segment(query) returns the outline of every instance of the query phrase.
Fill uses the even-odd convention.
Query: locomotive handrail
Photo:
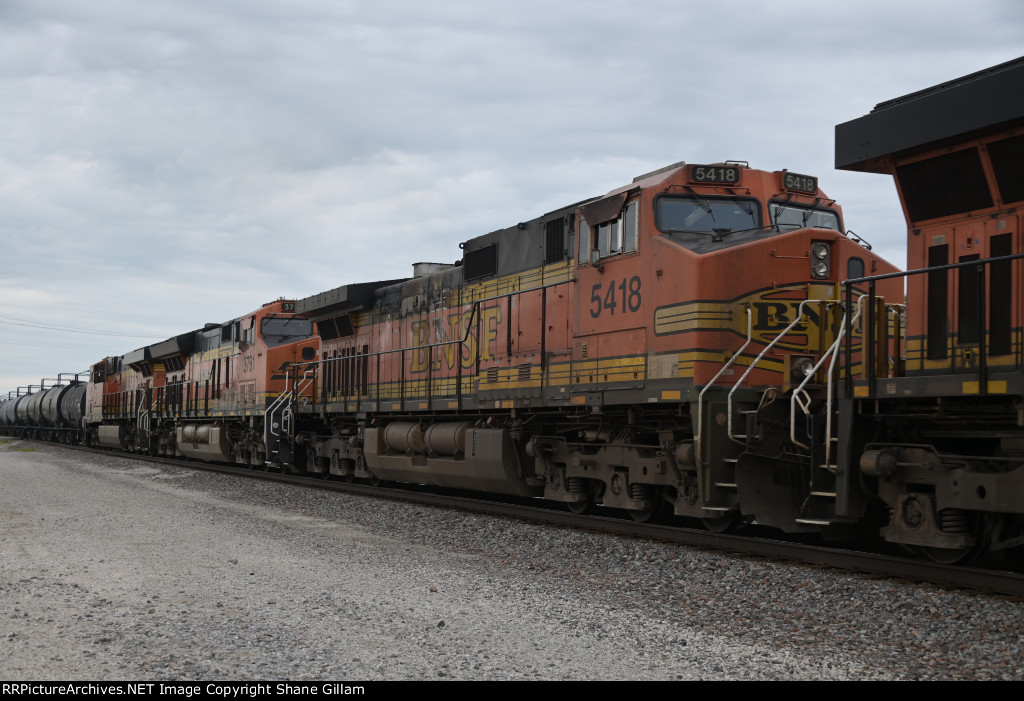
[[[267,451],[265,461],[267,465],[271,464],[270,457],[271,436],[279,439],[282,434],[286,433],[290,435],[293,427],[291,407],[286,405],[293,402],[295,394],[305,389],[316,377],[316,372],[307,365],[301,379],[297,377],[297,366],[293,370],[296,375],[294,385],[291,381],[292,377],[291,372],[285,374],[285,388],[264,411],[264,445]],[[273,425],[275,412],[282,406],[280,432]],[[279,447],[273,452],[280,454]]]
[[[867,283],[869,290],[868,295],[871,301],[868,309],[869,319],[867,336],[871,338],[871,343],[864,342],[869,355],[865,370],[869,395],[874,397],[874,385],[877,378],[874,363],[874,317],[875,283],[882,280],[903,278],[936,272],[948,271],[972,266],[978,270],[979,276],[984,276],[985,267],[1000,262],[1007,262],[1024,259],[1024,253],[979,259],[859,278],[852,278],[844,282],[844,296],[848,304],[852,298],[853,285]],[[979,394],[987,394],[987,375],[988,337],[986,331],[985,286],[983,278],[977,287],[978,359]],[[848,336],[845,351],[847,368],[852,368],[852,342]],[[846,396],[853,396],[853,372],[846,372]],[[950,358],[950,368],[953,369],[954,358]]]
[[[381,384],[379,361],[381,356],[407,352],[426,349],[431,349],[431,361],[433,356],[433,348],[458,344],[462,347],[467,341],[474,322],[477,318],[480,305],[484,302],[509,296],[514,293],[509,294],[471,302],[471,311],[467,321],[464,338],[428,344],[354,354],[343,358],[336,358],[322,359],[307,364],[307,367],[312,367],[312,372],[319,373],[319,366],[326,366],[339,360],[351,360],[375,358],[378,362],[376,371],[377,379],[375,385],[377,389],[377,396],[375,401],[379,403]],[[461,396],[462,389],[461,378],[461,361],[456,364],[457,370],[457,395]],[[404,361],[403,368],[401,401],[405,400],[404,387]],[[361,403],[360,392],[356,392],[357,405]],[[539,287],[529,290],[542,289]],[[428,367],[433,367],[431,363]],[[316,398],[314,394],[314,403]]]
[[[790,410],[790,438],[793,443],[809,450],[810,446],[796,439],[796,405],[799,404],[805,416],[809,416],[810,401],[804,401],[802,397],[806,396],[804,388],[819,370],[826,360],[830,360],[827,381],[825,414],[826,418],[826,456],[825,464],[829,464],[829,460],[831,452],[831,428],[833,393],[833,382],[835,363],[838,356],[838,349],[847,333],[859,320],[863,312],[863,302],[867,295],[862,295],[857,299],[856,310],[852,317],[848,313],[844,314],[834,342],[823,354],[821,358],[803,380],[793,391]]]
[[[146,398],[147,391],[143,391],[142,395],[139,399],[136,409],[136,419],[137,433],[136,442],[138,445],[139,439],[138,437],[144,433],[148,439],[150,432],[150,412]]]
[[[765,355],[801,321],[805,313],[804,306],[809,303],[827,303],[835,300],[813,299],[802,300],[798,308],[794,320],[769,343],[764,348],[749,365],[747,369],[734,385],[727,396],[727,433],[729,438],[735,442],[742,443],[738,436],[733,433],[732,421],[733,395]]]
[[[533,292],[542,292],[548,289],[573,282],[574,278],[570,277],[559,281],[522,289],[520,280],[520,288],[486,297],[458,303],[470,306],[470,312],[462,339],[408,346],[392,349],[353,354],[343,359],[352,360],[375,358],[378,362],[376,387],[377,395],[375,402],[380,403],[381,381],[379,363],[381,356],[418,351],[429,351],[431,361],[428,365],[427,391],[429,401],[432,385],[433,349],[454,345],[463,348],[469,339],[471,331],[480,318],[480,310],[485,303]],[[460,409],[463,388],[462,365],[460,360],[455,363],[456,375],[456,396],[460,398]],[[337,362],[343,358],[329,358],[316,361],[309,364],[318,367]],[[400,380],[401,387],[399,401],[405,402],[405,362]],[[356,392],[357,408],[362,402],[361,392]],[[546,362],[542,353],[542,363]],[[477,356],[477,366],[481,358]]]
[[[746,306],[747,322],[747,338],[744,344],[740,348],[701,391],[698,395],[697,428],[695,436],[695,460],[698,467],[703,467],[702,448],[702,429],[703,415],[702,406],[704,393],[708,391],[715,383],[722,374],[736,361],[751,342],[752,340],[752,310],[750,306]]]
[[[864,301],[870,298],[870,294],[862,294],[857,299],[856,310],[852,317],[845,313],[834,342],[807,376],[793,392],[790,415],[790,437],[793,443],[810,450],[810,446],[796,439],[796,405],[799,404],[806,418],[810,416],[810,401],[803,401],[806,396],[804,388],[820,369],[826,359],[830,360],[826,383],[826,402],[824,410],[826,423],[825,430],[825,446],[824,465],[831,465],[832,439],[832,428],[834,396],[836,383],[834,379],[836,365],[839,355],[839,349],[845,338],[853,337],[850,332],[862,318],[864,311]],[[893,303],[884,305],[888,311],[905,308],[904,304]],[[869,313],[873,308],[873,299],[869,305]],[[848,376],[852,374],[848,369]]]

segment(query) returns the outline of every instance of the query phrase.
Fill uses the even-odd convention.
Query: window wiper
[[[749,202],[743,201],[745,200],[735,199],[733,202],[745,212],[749,216],[753,217],[753,209]]]
[[[744,229],[718,228],[713,228],[712,231],[706,231],[686,229],[670,229],[664,231],[668,234],[695,234],[711,236],[713,242],[722,242],[726,235],[776,228],[770,225],[754,227]]]
[[[697,194],[695,190],[692,187],[686,186],[686,190],[693,196],[696,202],[706,213],[711,215],[713,221],[717,221],[712,207],[709,201]]]
[[[815,210],[809,209],[799,208],[801,219],[801,225],[794,222],[784,222],[780,223],[779,218],[783,211],[791,208],[782,204],[777,204],[773,206],[773,224],[774,228],[778,229],[782,226],[789,226],[797,228],[807,228],[807,224],[811,217],[815,214]]]
[[[696,234],[708,236],[715,236],[712,232],[702,230],[684,229],[667,229],[664,233],[671,234]]]
[[[773,221],[772,225],[776,230],[780,230],[779,216],[787,207],[781,204],[776,204],[772,209]]]
[[[713,242],[722,242],[725,235],[733,232],[733,229],[725,227],[716,227],[709,231],[683,229],[672,229],[666,230],[666,233],[671,234],[697,234],[707,236],[711,236]]]
[[[743,233],[753,231],[757,231],[769,229],[774,228],[769,225],[762,225],[762,226],[746,228],[747,229],[740,229],[731,231],[730,233]]]

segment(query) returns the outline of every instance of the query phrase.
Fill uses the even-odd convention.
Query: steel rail
[[[1024,598],[1024,574],[1008,571],[942,564],[918,559],[792,542],[763,537],[716,533],[687,527],[635,522],[606,515],[578,515],[552,507],[489,500],[483,497],[439,493],[412,485],[381,486],[327,479],[307,474],[292,474],[245,467],[143,455],[39,441],[43,444],[109,456],[132,457],[143,461],[252,479],[259,479],[317,489],[395,500],[517,519],[539,523],[710,549],[754,557],[767,558],[817,567],[832,568],[856,574],[892,578],[988,593]]]

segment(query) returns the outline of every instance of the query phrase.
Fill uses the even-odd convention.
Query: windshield
[[[837,213],[831,210],[817,209],[797,205],[772,202],[769,207],[772,224],[778,227],[801,228],[822,228],[840,231],[839,219]]]
[[[704,232],[710,234],[723,230],[727,232],[753,229],[760,227],[760,205],[756,200],[731,197],[686,197],[668,196],[657,199],[657,227],[664,233],[683,232]]]
[[[278,317],[267,317],[262,320],[261,329],[261,334],[268,346],[273,347],[306,339],[313,336],[312,322],[308,319],[295,317],[282,318]]]

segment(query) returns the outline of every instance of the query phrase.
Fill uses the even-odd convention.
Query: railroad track
[[[415,485],[376,486],[306,475],[256,470],[249,468],[127,453],[58,444],[62,447],[102,455],[134,458],[140,461],[327,490],[410,502],[525,520],[535,522],[712,549],[751,556],[837,569],[864,574],[1024,598],[1024,574],[986,567],[945,565],[911,558],[789,541],[771,537],[717,533],[683,526],[636,522],[614,516],[614,510],[609,509],[606,514],[578,515],[550,506],[486,499],[482,496],[430,491]]]

